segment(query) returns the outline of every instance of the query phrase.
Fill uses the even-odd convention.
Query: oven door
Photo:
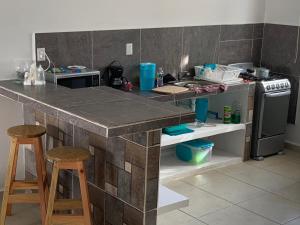
[[[260,138],[268,137],[285,133],[287,125],[287,121],[289,105],[290,91],[289,89],[288,91],[268,93],[264,94],[261,106],[260,113],[259,139]]]
[[[98,86],[100,85],[100,80],[99,75],[87,75],[89,76],[84,76],[72,77],[60,79],[57,82],[58,85],[64,86],[72,89],[83,88]]]

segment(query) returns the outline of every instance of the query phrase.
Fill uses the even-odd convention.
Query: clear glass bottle
[[[40,64],[37,70],[37,75],[35,81],[35,85],[45,85],[46,81],[45,80],[45,74],[44,70]]]

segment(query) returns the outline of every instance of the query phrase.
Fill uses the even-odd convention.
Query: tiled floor
[[[300,152],[287,150],[286,155],[269,157],[260,162],[252,161],[208,172],[169,183],[165,186],[191,198],[189,206],[166,214],[160,215],[158,219],[158,225],[217,225],[274,225],[278,224],[293,225],[300,225]]]
[[[168,187],[184,195],[190,197],[190,206],[162,215],[158,216],[158,225],[274,225],[278,224],[293,225],[300,225],[300,152],[287,150],[287,154],[282,156],[276,156],[268,158],[261,162],[252,161],[208,172],[169,183]],[[21,205],[14,208],[14,216],[8,218],[6,225],[36,225],[40,224],[39,208],[32,206],[23,206]]]

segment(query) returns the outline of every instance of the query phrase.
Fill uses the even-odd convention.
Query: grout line
[[[222,25],[219,25],[219,31],[218,40],[217,47],[218,45],[217,49],[218,47],[217,63],[218,65],[220,63],[220,59],[221,45],[221,39]]]
[[[251,41],[254,39],[249,39],[245,38],[247,39],[243,39],[229,40],[221,40],[223,41],[220,40],[221,43],[231,42],[244,41]]]
[[[300,216],[293,219],[289,220],[284,224],[288,224],[289,223],[297,220],[300,219]]]
[[[253,62],[253,56],[254,42],[254,35],[255,27],[253,23],[252,25],[252,37],[251,52],[251,58],[252,60],[251,61]]]
[[[300,26],[298,26],[297,37],[296,46],[295,53],[295,57],[294,64],[296,64],[298,59],[299,45],[299,38],[300,30]]]
[[[183,72],[186,68],[184,70],[183,66],[184,68],[183,61],[185,56],[184,55],[184,31],[185,31],[184,27],[182,27],[181,38],[181,47],[180,62],[180,72]]]
[[[139,29],[140,33],[139,31],[139,41],[140,39],[139,48],[139,61],[141,64],[142,56],[142,29]]]
[[[259,214],[255,212],[241,206],[237,205],[237,207],[239,207],[244,210],[256,215],[261,217],[267,220],[277,224],[282,224],[274,220]]]
[[[265,31],[266,23],[264,23],[263,29],[262,42],[261,51],[260,60],[259,64],[261,65],[259,65],[261,68],[262,64],[263,54],[263,50],[265,38]]]
[[[91,64],[93,71],[95,69],[94,66],[94,31],[91,31]]]
[[[194,219],[207,225],[210,225],[205,222],[194,216],[187,213],[181,209],[179,209],[177,210],[188,216],[194,218]]]

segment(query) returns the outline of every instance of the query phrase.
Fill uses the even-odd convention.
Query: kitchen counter
[[[165,127],[182,123],[183,121],[187,121],[191,122],[194,118],[194,112],[174,106],[170,103],[161,104],[148,98],[102,86],[98,87],[79,89],[71,89],[59,86],[49,83],[45,86],[24,86],[15,80],[0,81],[0,93],[8,97],[11,96],[21,102],[28,104],[33,104],[46,110],[53,114],[57,113],[59,118],[66,118],[74,123],[84,124],[89,123],[88,126],[101,135],[106,137],[111,136],[116,136],[129,133],[133,133]]]
[[[227,90],[225,91],[218,90],[218,91],[200,93],[196,93],[193,91],[189,91],[176,94],[169,94],[169,95],[157,93],[150,91],[142,91],[137,88],[134,89],[132,93],[133,93],[139,96],[145,97],[149,99],[161,102],[174,102],[180,100],[198,97],[210,95],[214,95],[219,94],[225,92],[230,92],[239,91],[250,86],[255,86],[255,82],[248,82],[246,83],[242,82],[240,83],[239,83],[227,85]]]
[[[188,123],[194,121],[195,114],[189,110],[173,106],[176,100],[219,93],[206,93],[198,95],[190,91],[176,95],[162,95],[150,92],[135,91],[131,93],[121,91],[106,87],[99,87],[80,89],[70,89],[49,83],[45,86],[24,86],[15,80],[0,81],[0,94],[16,102],[23,104],[24,124],[39,124],[47,128],[47,133],[43,141],[43,146],[46,151],[58,146],[71,146],[89,149],[92,157],[85,163],[91,202],[93,206],[93,220],[95,224],[155,225],[157,216],[161,149],[162,128],[182,123]],[[65,198],[79,198],[78,175],[69,170],[60,174],[59,183],[59,191],[61,196]],[[36,176],[34,154],[26,145],[25,150],[25,168],[27,179]],[[246,83],[229,87],[227,91],[249,88]],[[47,162],[48,174],[51,174],[51,162]]]

